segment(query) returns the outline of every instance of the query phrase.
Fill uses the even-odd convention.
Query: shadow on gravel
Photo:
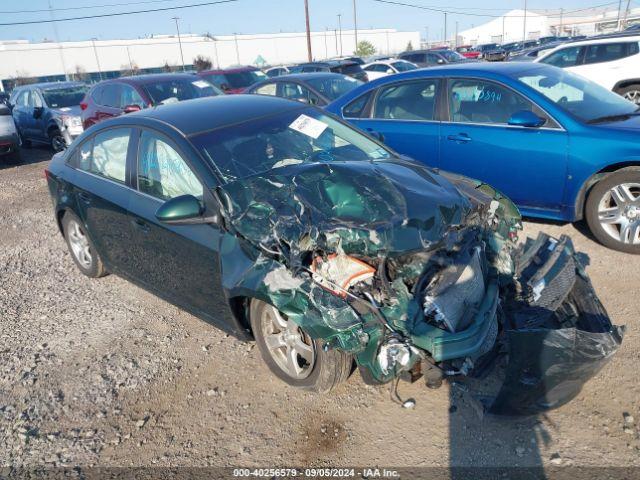
[[[42,146],[34,146],[30,148],[22,148],[20,152],[20,157],[16,159],[12,157],[0,157],[0,170],[9,169],[26,165],[36,164],[42,162],[48,162],[53,156],[51,149],[44,145]]]

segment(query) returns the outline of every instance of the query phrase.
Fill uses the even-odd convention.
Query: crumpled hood
[[[233,182],[223,187],[228,221],[244,238],[267,249],[285,253],[297,253],[319,248],[331,251],[341,248],[344,252],[365,255],[404,253],[411,250],[427,248],[443,239],[451,228],[462,224],[472,208],[472,203],[455,188],[447,179],[420,165],[399,159],[371,162],[363,161],[297,164],[275,169],[262,174]]]
[[[71,116],[80,116],[81,114],[81,109],[79,105],[74,106],[59,108],[55,108],[50,109],[51,113],[56,116],[68,115]]]

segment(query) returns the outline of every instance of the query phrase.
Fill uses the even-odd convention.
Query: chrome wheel
[[[618,241],[627,244],[640,244],[640,183],[623,183],[615,186],[605,193],[598,205],[598,219],[604,231],[613,238]]]
[[[300,380],[309,376],[313,369],[316,354],[313,342],[296,324],[288,319],[272,306],[266,306],[262,311],[260,322],[267,349],[272,358],[281,370],[294,379]]]
[[[52,137],[51,138],[51,145],[52,149],[56,152],[60,152],[66,149],[67,145],[66,141],[63,136],[59,133],[54,133]]]
[[[636,104],[640,104],[640,90],[631,90],[624,93],[623,97],[628,100]]]
[[[80,265],[87,269],[91,268],[93,260],[88,239],[81,227],[75,220],[71,220],[68,226],[69,243],[73,255]]]

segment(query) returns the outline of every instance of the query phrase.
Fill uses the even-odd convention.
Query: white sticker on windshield
[[[328,126],[328,125],[320,121],[308,116],[304,114],[302,114],[288,126],[290,128],[306,135],[314,139],[318,138]]]
[[[210,86],[208,82],[201,80],[197,80],[199,81],[193,81],[192,84],[197,87],[201,89],[202,89],[206,88]]]

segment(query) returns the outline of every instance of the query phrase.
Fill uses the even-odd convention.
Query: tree
[[[374,45],[370,42],[366,40],[358,42],[356,50],[355,55],[362,57],[366,57],[374,55],[376,52]]]
[[[86,82],[90,80],[90,76],[89,75],[83,67],[79,65],[76,65],[75,69],[75,73],[71,74],[71,77],[76,81],[81,81]]]
[[[202,56],[203,55],[199,55],[194,58],[193,62],[194,68],[195,66],[196,71],[201,71],[210,70],[212,67],[212,63],[210,58]]]
[[[176,72],[178,69],[178,67],[174,66],[169,64],[168,61],[165,61],[165,63],[163,67],[162,66],[162,71],[168,73]]]
[[[411,41],[409,41],[407,45],[405,50],[408,51],[413,51],[414,49]]]
[[[134,76],[139,74],[140,73],[140,69],[136,62],[131,61],[133,62],[130,63],[121,65],[120,70],[120,76]]]

